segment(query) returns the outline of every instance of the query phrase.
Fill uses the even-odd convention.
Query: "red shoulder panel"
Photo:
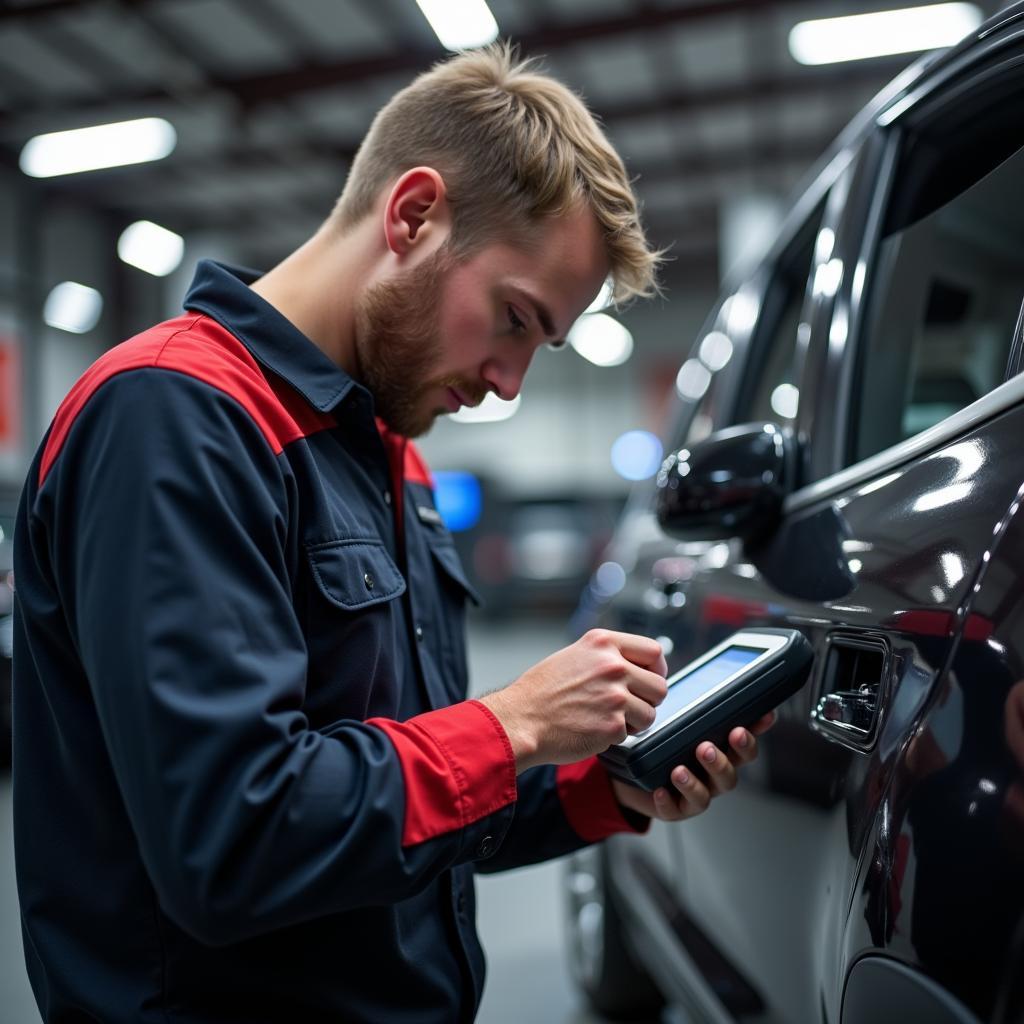
[[[396,452],[401,456],[402,479],[407,483],[422,484],[432,489],[434,482],[427,464],[420,451],[411,440],[392,431],[383,419],[378,416],[376,420],[378,431],[385,445],[395,470]]]
[[[161,324],[115,347],[99,358],[75,384],[58,410],[40,464],[39,481],[40,487],[60,452],[77,417],[100,386],[117,374],[145,367],[156,367],[178,371],[217,388],[235,399],[249,412],[277,455],[290,442],[334,426],[335,418],[311,408],[287,383],[279,380],[269,381],[242,342],[211,318],[204,315],[187,314]]]
[[[422,484],[433,489],[434,481],[428,466],[420,451],[413,442],[409,441],[405,450],[404,476],[407,482]]]

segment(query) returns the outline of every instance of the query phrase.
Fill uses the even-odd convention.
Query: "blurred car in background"
[[[737,790],[688,823],[653,824],[647,836],[620,836],[571,858],[566,880],[569,933],[576,976],[594,1008],[615,1019],[648,1019],[665,1000],[684,1007],[695,1021],[795,1024],[1017,1024],[1024,1019],[1024,572],[1024,335],[1024,4],[1016,4],[951,51],[928,57],[900,76],[845,131],[814,170],[766,259],[752,275],[730,283],[679,374],[680,410],[659,478],[634,492],[601,569],[586,590],[577,626],[625,629],[660,638],[673,672],[742,626],[798,627],[815,647],[815,664],[806,687],[786,702]]]
[[[481,611],[485,616],[552,614],[564,617],[571,612],[611,537],[625,500],[625,495],[562,493],[507,494],[487,480],[466,472],[440,471],[434,474],[437,509],[453,535],[462,563],[481,601]]]

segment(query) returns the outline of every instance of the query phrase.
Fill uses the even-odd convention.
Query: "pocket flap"
[[[373,540],[340,540],[306,546],[313,576],[321,592],[334,604],[347,610],[358,610],[393,599],[406,591],[406,582],[382,542]]]
[[[480,597],[468,581],[464,571],[458,554],[453,544],[431,539],[428,543],[433,557],[441,569],[462,588],[473,603],[479,607],[482,603]]]

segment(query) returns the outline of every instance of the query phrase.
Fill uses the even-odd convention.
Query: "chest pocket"
[[[304,709],[314,728],[321,728],[339,719],[364,719],[378,715],[393,717],[398,712],[405,669],[401,663],[404,629],[399,597],[406,591],[406,581],[381,541],[373,538],[336,540],[306,545],[311,578],[304,629],[308,651],[307,686]]]
[[[307,548],[311,570],[321,592],[332,603],[345,610],[355,611],[388,601],[402,594],[406,588],[404,579],[382,543],[375,540],[343,540],[311,545]]]

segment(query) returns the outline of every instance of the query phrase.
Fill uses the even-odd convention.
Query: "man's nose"
[[[532,353],[524,357],[500,359],[493,359],[484,364],[481,375],[488,387],[502,400],[510,401],[518,396],[532,357]]]

